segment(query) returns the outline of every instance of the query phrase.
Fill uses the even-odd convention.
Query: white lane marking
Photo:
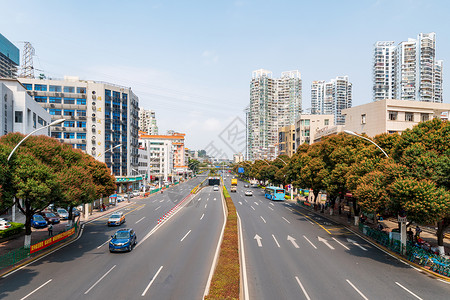
[[[442,279],[437,279],[437,280],[447,284],[450,284],[450,282],[446,281]]]
[[[207,201],[209,201],[209,198],[207,198]]]
[[[360,248],[365,251],[367,251],[367,249],[360,245],[355,241],[351,239],[347,238],[347,239],[349,243],[353,243],[354,245],[359,247]]]
[[[272,203],[268,203],[273,206],[275,205]]]
[[[349,250],[351,249],[349,248],[343,244],[335,238],[333,237],[332,239],[334,240],[346,249]]]
[[[203,219],[204,215],[204,213],[203,213],[200,219],[201,221]]]
[[[368,298],[355,286],[347,279],[345,280],[358,292],[363,299],[368,300]]]
[[[152,201],[152,203],[156,202],[156,199]]]
[[[141,210],[145,205],[146,204],[143,205],[139,208],[135,211],[137,211]]]
[[[238,218],[239,230],[240,247],[242,254],[241,258],[243,271],[242,270],[243,278],[244,300],[248,300],[250,299],[249,295],[248,286],[247,273],[246,268],[244,247],[242,229],[240,217],[238,213],[236,213]]]
[[[205,210],[207,208],[207,204],[205,204]]]
[[[110,239],[107,240],[107,241],[103,243],[99,246],[96,248],[99,249],[110,241]]]
[[[134,223],[136,224],[140,222],[141,221],[146,218],[145,216],[143,217]]]
[[[277,240],[273,234],[272,235],[272,236],[276,243],[279,248],[280,248],[280,246]]]
[[[22,298],[21,299],[21,300],[25,299],[40,289],[46,285],[53,280],[51,279],[49,279],[49,280],[34,290]]]
[[[242,205],[242,203],[243,202],[239,201],[239,204]]]
[[[396,284],[405,290],[418,299],[422,300],[422,298],[421,298],[405,287],[399,283],[397,282],[395,282]]]
[[[250,207],[254,210],[256,209],[252,206]]]
[[[248,202],[245,198],[244,201],[248,203]]]
[[[288,235],[287,238],[288,241],[292,241],[291,242],[295,248],[299,248],[298,244],[295,242],[296,239]]]
[[[155,210],[155,211],[159,209],[161,206],[158,206]]]
[[[201,201],[201,198],[199,198],[198,201]]]
[[[289,222],[286,218],[282,217],[286,222],[290,224],[290,220]]]
[[[156,278],[162,269],[163,267],[162,265],[153,277],[149,284],[147,286],[145,290],[144,291],[141,296],[143,296],[141,297],[145,296],[146,293]]]
[[[296,279],[304,294],[307,299],[307,300],[311,300],[311,299],[305,289],[297,276],[295,276]]]
[[[216,201],[216,198],[212,199],[215,201]]]
[[[316,250],[317,248],[304,234],[303,236]]]
[[[291,211],[292,211],[294,210],[288,207],[284,207],[288,210]]]
[[[274,209],[269,206],[268,208],[272,210],[273,212]]]
[[[186,234],[180,241],[181,242],[184,240],[191,231],[190,229]]]
[[[163,199],[158,202],[164,202],[164,199]]]
[[[254,204],[255,202],[255,205],[259,205],[255,200]]]
[[[318,237],[319,242],[322,242],[331,249],[334,250],[334,247],[329,244],[327,240],[319,236]]]
[[[260,215],[261,219],[265,222],[263,223],[266,223],[266,220],[261,216]]]
[[[94,283],[84,294],[88,294],[90,291],[91,290],[105,277],[117,266],[115,264],[110,270],[106,272],[103,276]]]
[[[257,233],[254,238],[255,239],[257,240],[257,243],[259,247],[262,247],[261,239],[262,239]]]
[[[286,205],[291,206],[293,206],[289,203],[286,203]]]
[[[262,200],[258,200],[262,203],[264,202]]]

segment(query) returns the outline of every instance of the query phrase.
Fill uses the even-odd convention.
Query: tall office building
[[[62,125],[51,127],[51,136],[65,143],[71,144],[75,148],[80,149],[106,164],[113,172],[116,177],[130,177],[136,175],[135,171],[138,167],[138,98],[131,89],[113,84],[101,82],[79,80],[78,77],[71,77],[67,76],[63,79],[44,79],[22,78],[18,79],[39,104],[50,113],[52,120],[63,118],[67,120]],[[128,178],[124,178],[124,184],[130,184],[133,180]],[[114,146],[120,146],[111,150]]]
[[[313,81],[311,88],[311,114],[330,115],[334,115],[335,125],[344,125],[345,121],[345,117],[341,113],[342,110],[352,107],[352,83],[349,82],[348,76],[339,76],[334,79],[332,79],[328,82],[323,81]]]
[[[157,125],[155,112],[151,110],[146,110],[142,108],[140,108],[139,113],[139,130],[145,132],[150,135],[158,135],[158,129]]]
[[[285,126],[293,124],[300,113],[302,102],[302,84],[300,72],[298,70],[283,72],[280,78],[273,79],[271,71],[260,69],[252,72],[252,79],[250,85],[250,105],[246,114],[247,122],[247,153],[248,159],[253,160],[258,157],[270,158],[277,153],[270,150],[277,149],[278,139],[278,129]]]
[[[393,99],[442,103],[442,72],[443,62],[435,58],[436,46],[436,33],[420,33],[416,39],[408,39],[408,41],[404,41],[395,46],[393,41],[375,43],[374,50],[373,75],[373,100],[377,101],[385,99]]]
[[[20,56],[19,49],[15,46],[7,39],[0,33],[0,77],[7,78],[17,78],[17,69],[20,63]]]

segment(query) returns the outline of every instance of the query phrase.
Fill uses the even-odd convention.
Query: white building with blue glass
[[[81,80],[77,77],[67,76],[63,79],[18,78],[28,91],[40,105],[49,112],[53,120],[64,118],[65,122],[59,126],[51,126],[51,136],[82,150],[99,160],[106,163],[118,180],[120,191],[137,188],[142,177],[133,173],[133,169],[138,169],[138,117],[139,109],[138,105],[139,99],[130,88],[103,82]]]
[[[7,39],[0,33],[0,78],[17,78],[17,69],[20,64],[20,54],[19,49],[15,46]]]

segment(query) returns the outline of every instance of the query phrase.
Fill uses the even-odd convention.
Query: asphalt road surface
[[[187,182],[145,199],[132,199],[132,203],[123,210],[126,215],[126,222],[118,227],[109,227],[105,225],[109,214],[84,226],[82,235],[78,240],[21,269],[0,280],[0,299],[202,299],[205,290],[224,221],[222,199],[219,192],[213,191],[211,187],[205,187],[196,196],[183,202],[178,211],[162,224],[158,226],[158,219],[182,201],[199,182],[206,177],[199,176]],[[130,253],[109,253],[108,243],[111,235],[119,228],[132,228],[136,231],[138,243]]]
[[[282,201],[272,201],[265,198],[263,190],[259,188],[244,188],[244,181],[238,181],[237,193],[230,193],[242,223],[243,239],[247,280],[244,284],[250,299],[396,299],[450,299],[450,284],[435,279],[390,256],[346,229],[342,225],[332,223],[319,214],[315,214],[299,207],[295,204]],[[244,196],[245,190],[253,190],[253,196]],[[231,175],[224,181],[229,188]]]

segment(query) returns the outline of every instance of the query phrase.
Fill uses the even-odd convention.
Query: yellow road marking
[[[312,221],[318,225],[323,229],[329,234],[331,235],[331,232],[329,231],[324,227],[313,219],[308,216],[297,210],[294,210],[299,213],[305,217]]]
[[[132,212],[145,206],[147,204],[142,204],[144,205],[141,205],[130,211],[124,214],[125,215],[126,215]]]

